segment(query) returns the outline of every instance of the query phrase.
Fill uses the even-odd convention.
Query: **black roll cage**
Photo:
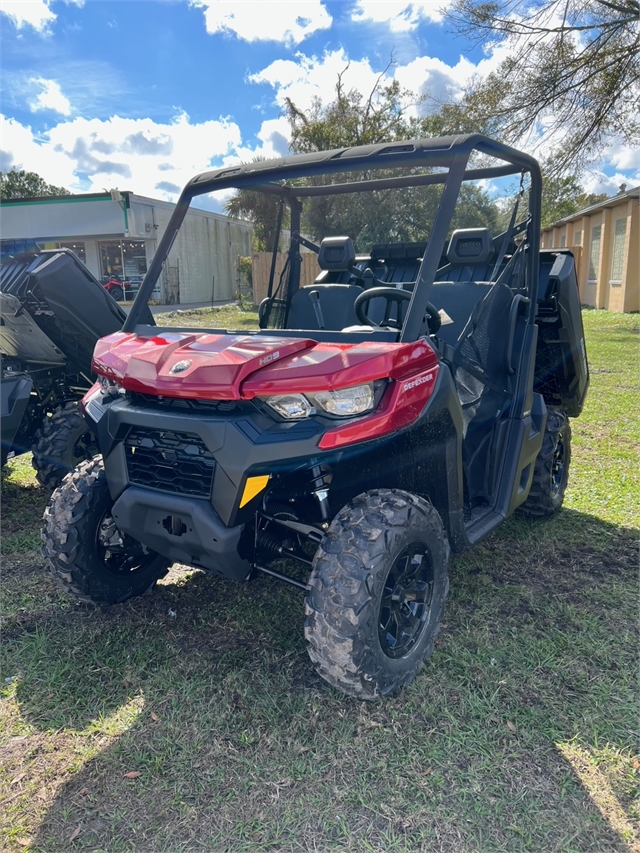
[[[306,197],[430,185],[445,184],[400,335],[400,341],[414,341],[419,336],[430,295],[462,183],[466,181],[530,174],[529,213],[531,226],[528,230],[525,274],[528,287],[530,323],[534,320],[536,307],[540,236],[541,176],[539,165],[533,157],[480,134],[469,134],[353,147],[293,156],[218,169],[197,175],[184,188],[123,327],[124,332],[133,332],[137,325],[148,320],[147,305],[192,199],[200,195],[225,189],[250,189],[278,195],[291,205],[291,234],[300,230],[301,199]],[[399,169],[412,170],[417,168],[440,169],[447,171],[442,171],[326,185],[299,186],[281,182],[344,172]],[[491,165],[467,169],[470,157],[475,152],[502,161],[502,165]],[[292,290],[297,289],[299,278],[299,248],[288,275],[295,277],[289,282]],[[278,330],[264,330],[265,334],[272,334]]]

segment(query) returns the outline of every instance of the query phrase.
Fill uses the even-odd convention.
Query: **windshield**
[[[474,267],[465,274],[470,281],[496,281],[508,271],[510,284],[517,291],[534,285],[533,267],[528,277],[519,247],[533,247],[537,254],[540,188],[539,169],[534,159],[480,136],[412,141],[303,155],[240,166],[196,176],[183,191],[124,329],[131,332],[142,318],[141,302],[149,297],[191,202],[198,195],[234,188],[241,206],[266,209],[270,242],[253,284],[255,301],[260,307],[260,327],[264,330],[365,333],[373,331],[392,332],[395,339],[414,340],[424,333],[431,288],[436,282],[460,279],[462,267]],[[496,206],[487,203],[486,182],[510,175],[518,175],[520,214],[500,218]],[[403,294],[369,293],[361,300],[361,291],[401,290]]]

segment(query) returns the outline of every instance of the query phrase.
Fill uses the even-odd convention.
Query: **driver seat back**
[[[360,324],[354,310],[354,303],[356,298],[362,291],[361,287],[351,284],[315,284],[299,288],[292,296],[286,324],[286,329],[316,330],[320,328],[315,310],[310,295],[311,291],[317,291],[325,329],[333,331],[340,331],[346,327]]]

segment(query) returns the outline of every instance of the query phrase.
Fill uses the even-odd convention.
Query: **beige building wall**
[[[615,197],[544,229],[541,236],[541,248],[550,249],[568,248],[574,250],[580,296],[583,304],[618,312],[640,311],[640,193],[638,189],[622,194],[619,200]]]

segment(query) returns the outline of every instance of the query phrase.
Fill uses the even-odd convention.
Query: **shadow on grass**
[[[587,784],[584,768],[603,746],[614,744],[624,768],[614,770],[609,792],[624,815],[633,814],[629,751],[634,744],[636,647],[630,629],[635,611],[637,553],[634,534],[578,512],[566,511],[544,526],[511,519],[497,534],[454,562],[446,623],[433,657],[413,686],[396,699],[370,706],[339,696],[314,674],[304,648],[302,595],[265,578],[247,586],[222,582],[200,573],[158,587],[149,596],[103,611],[77,607],[34,613],[29,624],[7,623],[4,655],[19,678],[15,693],[22,719],[36,728],[8,757],[16,766],[27,766],[65,734],[74,737],[65,773],[30,848],[51,853],[69,849],[69,839],[79,827],[72,849],[122,851],[377,849],[392,851],[559,851],[579,853],[634,850],[632,817],[615,821]]]

